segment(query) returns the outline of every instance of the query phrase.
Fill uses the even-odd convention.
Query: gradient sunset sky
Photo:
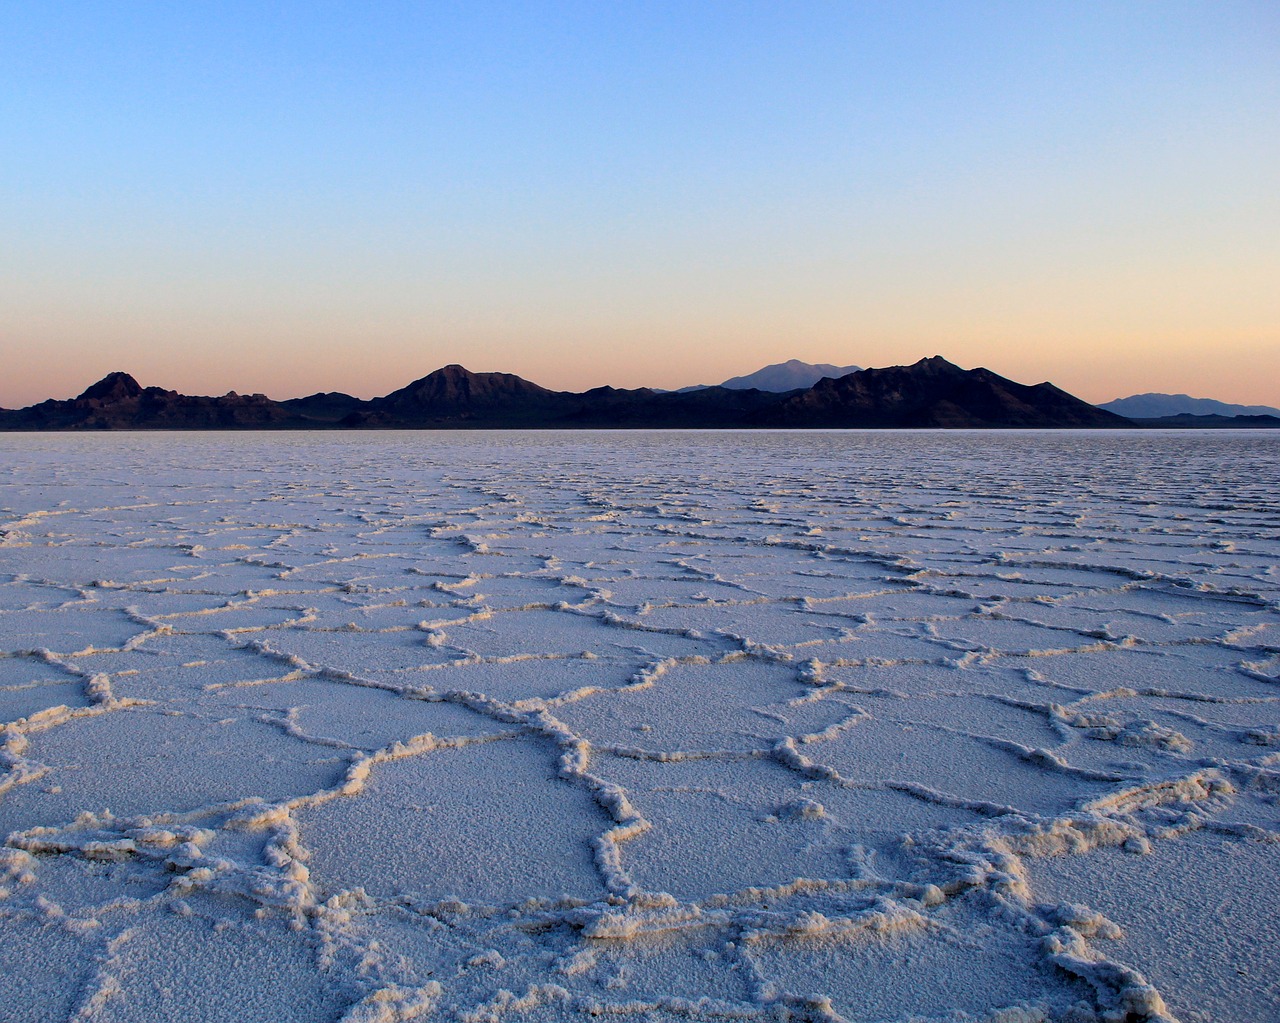
[[[1047,379],[1091,401],[1156,390],[1280,406],[1280,3],[1259,2],[750,2],[12,3],[0,4],[0,406],[71,396],[112,369],[189,393],[264,392],[278,399],[337,388],[369,398],[448,363],[514,372],[552,388],[710,383],[788,358],[883,367],[935,354],[1031,383]]]

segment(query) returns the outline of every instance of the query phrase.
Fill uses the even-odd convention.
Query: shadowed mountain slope
[[[1127,420],[1089,404],[1048,383],[1024,386],[985,369],[964,370],[937,355],[907,366],[865,370],[836,379],[824,379],[805,391],[787,396],[764,417],[770,425],[844,427],[938,427],[961,428],[1002,427],[1044,428],[1053,427],[1117,427],[1130,425]]]
[[[71,400],[50,399],[24,409],[0,411],[0,428],[30,430],[211,429],[238,429],[301,425],[285,406],[261,394],[241,395],[233,392],[217,397],[184,395],[157,387],[142,387],[127,373],[113,372]]]
[[[480,426],[503,427],[523,425],[536,426],[549,417],[562,416],[568,412],[573,395],[552,391],[512,374],[500,373],[474,373],[452,363],[385,396],[363,403],[342,425],[373,427],[420,427]]]

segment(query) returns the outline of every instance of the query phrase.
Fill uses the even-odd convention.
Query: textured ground
[[[0,1020],[409,1020],[708,1019],[1265,1021],[1280,1015],[1280,436],[1213,434],[479,434],[3,436],[0,448]]]

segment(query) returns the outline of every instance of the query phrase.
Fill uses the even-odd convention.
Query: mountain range
[[[448,365],[384,396],[365,400],[337,391],[278,401],[262,395],[191,396],[158,387],[143,387],[129,373],[113,372],[71,400],[50,399],[20,410],[0,410],[0,430],[327,429],[822,428],[1120,428],[1138,426],[1280,426],[1280,417],[1252,416],[1240,420],[1216,416],[1181,416],[1134,421],[1085,402],[1049,383],[1023,385],[983,368],[965,370],[936,355],[908,366],[855,370],[832,377],[826,373],[850,367],[813,366],[793,360],[719,385],[675,392],[599,387],[583,392],[553,391],[509,373],[474,373],[458,365]],[[785,381],[816,375],[812,385],[776,390]],[[767,386],[741,387],[740,382],[754,378]]]
[[[45,401],[20,410],[0,410],[0,430],[431,428],[682,428],[1113,427],[1130,425],[1129,421],[1091,405],[1047,383],[1024,386],[985,369],[965,370],[937,356],[906,366],[855,371],[836,378],[822,377],[810,387],[782,391],[716,386],[685,392],[599,387],[583,392],[553,391],[508,373],[473,373],[458,365],[449,365],[384,396],[366,401],[337,391],[278,401],[259,395],[190,396],[157,387],[144,387],[124,371],[110,374],[73,399]]]

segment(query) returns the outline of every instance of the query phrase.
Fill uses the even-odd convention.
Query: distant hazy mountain
[[[733,390],[754,389],[777,393],[811,387],[823,378],[838,378],[860,370],[858,366],[837,366],[830,364],[811,364],[793,359],[786,362],[767,366],[750,374],[731,378],[717,386]],[[699,384],[681,388],[678,393],[687,393],[718,385],[705,385]]]
[[[1280,417],[1280,408],[1257,405],[1250,406],[1226,403],[1209,398],[1195,398],[1185,394],[1146,393],[1116,399],[1097,406],[1103,409],[1126,417],[1143,419],[1185,415],[1212,415],[1229,417],[1243,415],[1270,415]]]
[[[830,364],[810,364],[793,359],[786,362],[767,366],[751,374],[733,377],[719,385],[729,389],[756,389],[774,392],[781,392],[811,387],[823,378],[839,378],[862,369],[855,365],[841,367]]]

